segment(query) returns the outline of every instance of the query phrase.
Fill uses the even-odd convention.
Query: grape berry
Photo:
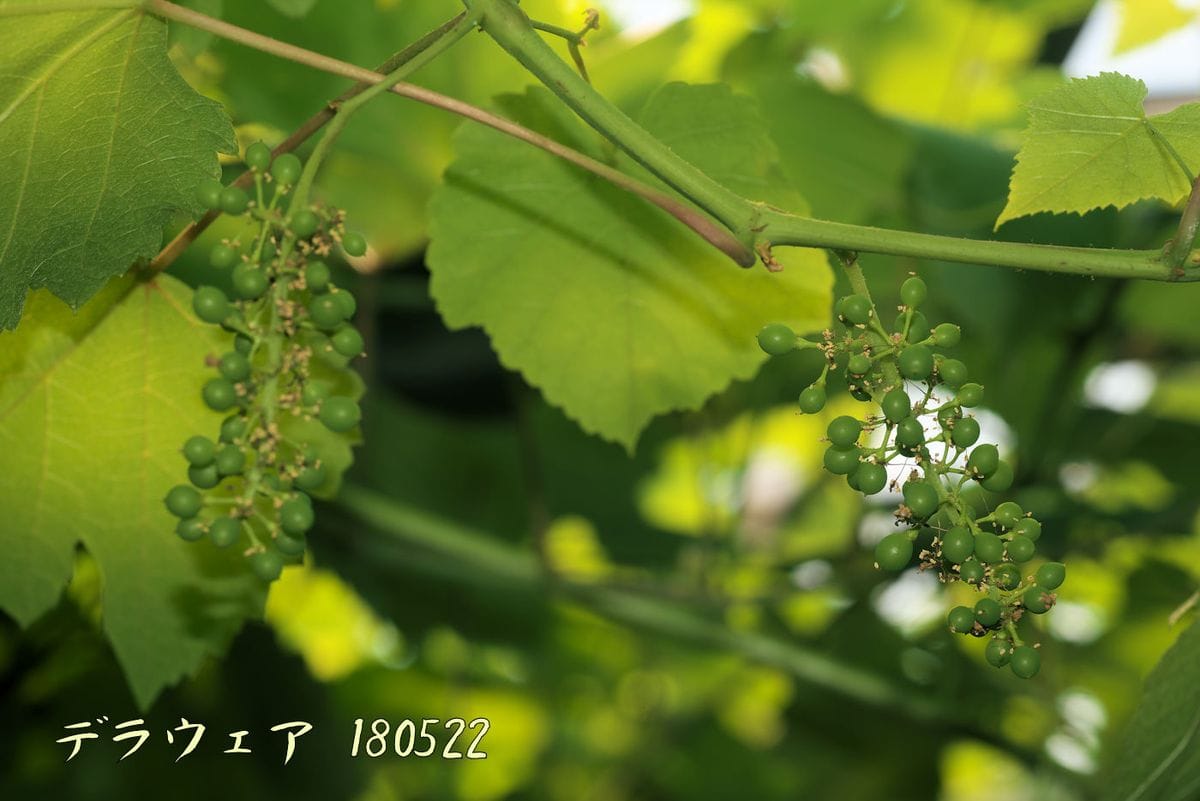
[[[991,637],[985,652],[986,662],[996,667],[1008,666],[1019,678],[1032,678],[1040,669],[1040,651],[1022,641],[1017,623],[1028,615],[1043,615],[1056,603],[1056,591],[1065,579],[1065,566],[1055,562],[1042,563],[1027,577],[1021,567],[1033,561],[1043,526],[1013,501],[1002,502],[990,513],[981,515],[963,497],[970,480],[989,492],[1004,493],[1011,488],[1015,474],[993,443],[980,443],[980,423],[968,412],[983,403],[984,387],[970,380],[966,364],[937,352],[958,345],[962,329],[947,322],[933,327],[917,308],[927,298],[927,286],[916,275],[905,280],[899,292],[903,304],[892,330],[886,329],[871,299],[858,293],[843,297],[835,307],[840,326],[823,332],[819,343],[803,339],[781,323],[767,326],[759,335],[759,344],[768,355],[781,355],[796,348],[820,348],[827,362],[818,380],[799,394],[800,411],[815,415],[826,407],[826,380],[831,370],[841,370],[854,399],[878,403],[879,412],[839,416],[828,424],[824,465],[830,473],[846,476],[848,485],[867,496],[880,492],[888,483],[886,466],[898,463],[911,467],[891,486],[904,496],[895,516],[902,529],[881,539],[873,552],[877,568],[902,571],[916,559],[920,570],[934,570],[944,583],[961,581],[982,594],[973,607],[955,606],[946,617],[951,632],[974,637]]]
[[[318,419],[331,433],[347,433],[358,425],[362,416],[355,398],[332,393],[329,383],[315,377],[349,370],[347,362],[363,353],[363,338],[349,322],[357,307],[352,294],[334,285],[324,260],[339,241],[348,255],[361,255],[367,248],[362,236],[345,230],[340,212],[298,205],[289,193],[302,174],[301,160],[288,153],[272,160],[269,147],[258,142],[247,149],[244,160],[255,178],[254,200],[242,189],[205,181],[196,194],[205,207],[248,218],[249,241],[226,240],[213,247],[208,260],[215,270],[229,271],[235,299],[213,286],[200,286],[192,296],[196,317],[232,333],[232,349],[208,360],[218,374],[203,385],[202,398],[212,410],[229,413],[219,429],[218,442],[198,433],[182,445],[189,483],[173,487],[164,499],[168,511],[179,519],[175,532],[187,542],[208,538],[216,548],[241,547],[254,573],[266,582],[278,578],[284,565],[303,556],[306,534],[315,521],[310,494],[324,486],[330,474],[318,444],[290,438],[287,418]]]

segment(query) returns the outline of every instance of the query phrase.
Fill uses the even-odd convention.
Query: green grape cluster
[[[1047,562],[1027,575],[1043,525],[1013,501],[1002,502],[990,513],[980,514],[963,497],[970,481],[995,494],[1009,491],[1015,475],[994,444],[980,442],[980,425],[969,411],[983,403],[984,387],[970,380],[966,364],[943,353],[959,344],[962,330],[951,322],[932,326],[919,308],[928,294],[925,282],[913,275],[901,287],[901,305],[889,329],[870,298],[860,293],[842,297],[836,307],[838,324],[815,342],[800,338],[784,324],[769,324],[758,335],[759,346],[769,355],[781,355],[800,347],[819,349],[827,362],[819,378],[799,395],[800,410],[811,415],[822,411],[827,403],[826,380],[831,370],[841,370],[853,398],[873,405],[860,417],[841,415],[828,424],[824,467],[832,474],[844,476],[850,487],[870,497],[890,486],[903,495],[895,517],[901,529],[883,538],[874,549],[877,567],[891,571],[902,571],[916,559],[920,569],[936,571],[942,582],[964,582],[982,595],[973,607],[957,606],[947,614],[950,631],[969,636],[991,638],[984,656],[995,667],[1009,666],[1015,675],[1030,679],[1041,667],[1038,647],[1024,644],[1017,624],[1027,615],[1043,615],[1053,606],[1066,569],[1061,563]],[[889,466],[901,476],[889,481]]]
[[[342,213],[297,202],[294,191],[303,165],[292,153],[273,157],[265,143],[249,146],[244,157],[254,176],[254,198],[241,188],[210,181],[200,187],[197,194],[204,207],[244,218],[246,235],[216,244],[208,255],[212,268],[228,275],[234,297],[214,286],[200,286],[193,295],[193,310],[202,321],[221,327],[232,335],[230,350],[207,361],[216,374],[203,385],[202,396],[209,409],[228,414],[215,437],[195,435],[182,444],[188,481],[171,489],[165,498],[166,507],[178,520],[176,533],[186,541],[208,538],[217,548],[241,547],[255,573],[266,582],[278,578],[285,563],[301,558],[306,549],[306,534],[315,521],[311,496],[331,479],[320,443],[297,438],[291,420],[317,420],[332,433],[346,433],[358,426],[361,415],[356,399],[336,392],[339,376],[364,349],[363,337],[350,322],[357,308],[353,294],[334,285],[325,260],[338,244],[349,256],[363,255],[367,246],[361,235],[345,230]]]

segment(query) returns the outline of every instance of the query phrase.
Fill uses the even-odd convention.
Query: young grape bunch
[[[346,230],[341,212],[304,204],[293,192],[304,165],[291,153],[273,158],[268,146],[260,143],[249,146],[244,158],[254,177],[253,198],[240,188],[210,182],[199,188],[198,197],[206,207],[245,219],[245,234],[214,245],[208,257],[213,270],[227,274],[232,296],[214,286],[200,286],[192,296],[197,317],[230,333],[230,348],[207,361],[214,373],[201,390],[206,406],[227,415],[217,431],[199,433],[182,444],[187,480],[169,491],[163,502],[178,520],[176,533],[188,542],[208,538],[216,548],[239,548],[262,581],[274,581],[287,563],[301,559],[314,518],[312,496],[332,480],[328,457],[329,436],[347,434],[359,425],[361,414],[356,398],[345,392],[350,362],[364,353],[364,339],[351,322],[357,306],[352,294],[334,284],[326,260],[338,245],[349,255],[361,255],[367,247],[361,235]]]
[[[1008,668],[1020,678],[1032,678],[1041,667],[1038,646],[1025,644],[1018,624],[1024,617],[1048,613],[1065,578],[1065,565],[1047,561],[1031,571],[1043,525],[1013,501],[1002,502],[990,513],[980,514],[963,498],[970,481],[991,493],[1003,494],[1011,488],[1015,475],[994,444],[980,442],[981,428],[970,411],[983,403],[984,387],[971,381],[966,364],[943,353],[959,344],[962,330],[952,322],[932,326],[919,308],[928,294],[924,280],[912,275],[901,285],[899,313],[889,329],[871,299],[862,293],[841,297],[836,306],[837,325],[823,332],[819,341],[804,340],[783,324],[768,324],[758,335],[763,351],[777,357],[800,347],[820,349],[827,362],[819,378],[799,395],[801,412],[819,414],[827,403],[826,381],[830,371],[842,371],[852,397],[870,406],[859,416],[841,415],[828,424],[824,467],[831,473],[844,476],[849,486],[869,497],[889,486],[889,466],[902,474],[890,486],[903,495],[895,514],[898,530],[881,539],[874,551],[876,567],[889,571],[903,571],[915,561],[921,571],[935,571],[943,583],[962,582],[976,590],[980,596],[973,606],[956,606],[947,616],[947,628],[961,635],[991,638],[984,655],[991,666]]]

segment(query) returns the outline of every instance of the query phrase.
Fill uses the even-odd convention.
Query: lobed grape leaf
[[[1072,81],[1039,97],[1029,106],[1029,121],[1011,178],[1008,202],[995,224],[997,228],[1006,221],[1040,212],[1084,212],[1111,205],[1119,208],[1144,199],[1157,198],[1173,204],[1182,201],[1190,191],[1190,176],[1200,164],[1200,104],[1188,104],[1162,115],[1147,117],[1143,105],[1147,90],[1144,82],[1115,72]],[[1176,154],[1189,166],[1186,172]]]
[[[1196,666],[1200,659],[1200,624],[1192,624],[1179,638],[1147,678],[1143,696],[1126,730],[1113,772],[1106,784],[1105,801],[1188,801],[1195,798],[1200,790],[1200,748],[1196,747],[1200,726],[1200,684],[1196,680]]]
[[[0,607],[25,626],[56,604],[71,574],[75,547],[81,542],[94,558],[103,577],[103,626],[139,703],[147,706],[161,689],[196,669],[204,657],[222,650],[247,616],[260,614],[265,592],[239,554],[179,540],[161,498],[185,475],[180,446],[192,434],[215,431],[222,418],[201,403],[205,356],[228,348],[228,334],[194,319],[190,310],[191,290],[170,276],[142,284],[128,277],[115,280],[76,314],[44,290],[31,294],[25,318],[14,332],[0,333],[0,492],[0,550]]]
[[[811,251],[780,251],[789,268],[775,276],[762,269],[742,270],[667,215],[597,178],[519,142],[468,123],[456,137],[457,158],[430,204],[432,241],[427,257],[432,274],[431,291],[445,320],[452,328],[483,327],[504,364],[518,371],[586,430],[631,447],[650,418],[670,410],[695,408],[734,379],[750,378],[763,360],[754,336],[764,323],[779,319],[804,332],[827,324],[832,278],[823,254]],[[778,170],[776,151],[753,102],[723,87],[670,84],[651,97],[640,121],[682,156],[737,192],[792,209],[803,207]],[[501,99],[504,113],[600,159],[612,158],[597,137],[541,88]],[[619,167],[646,177],[624,157],[615,158]]]
[[[218,175],[217,151],[235,151],[232,127],[219,105],[198,95],[181,78],[167,56],[165,23],[136,9],[22,15],[0,24],[0,170],[6,189],[0,193],[0,330],[17,325],[28,289],[45,288],[77,308],[114,276],[125,273],[135,261],[152,256],[160,245],[163,225],[178,211],[198,212],[194,189],[203,179]],[[0,8],[13,3],[0,0]]]

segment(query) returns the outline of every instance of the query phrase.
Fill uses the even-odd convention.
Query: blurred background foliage
[[[374,249],[338,279],[354,286],[368,343],[366,439],[340,501],[321,510],[310,566],[288,570],[272,591],[265,621],[247,628],[226,657],[139,713],[95,624],[99,581],[85,554],[62,607],[25,632],[0,622],[0,797],[108,799],[117,797],[391,799],[863,799],[968,801],[1089,798],[1102,786],[1147,673],[1189,621],[1168,619],[1199,586],[1200,408],[1200,287],[1097,281],[878,257],[863,259],[882,309],[892,305],[902,276],[916,270],[930,283],[929,320],[962,323],[962,358],[988,390],[983,437],[998,440],[1019,468],[1013,498],[1046,522],[1040,551],[1070,565],[1059,608],[1037,622],[1046,655],[1041,676],[1026,683],[984,664],[981,643],[950,635],[941,622],[955,595],[916,571],[886,578],[872,568],[871,544],[892,529],[893,495],[865,502],[819,469],[823,427],[850,402],[843,394],[821,416],[800,417],[791,401],[821,369],[809,352],[776,359],[696,412],[658,419],[633,453],[589,437],[497,361],[482,333],[446,331],[427,293],[425,203],[452,155],[453,116],[393,98],[376,103],[351,124],[320,186],[368,235]],[[667,28],[623,30],[610,14],[584,52],[596,86],[631,112],[666,80],[725,81],[758,99],[787,170],[819,217],[986,238],[1003,203],[1024,101],[1063,80],[1059,65],[1092,4],[1086,0],[697,0]],[[222,42],[180,31],[171,51],[187,79],[226,104],[244,140],[277,140],[345,87],[343,81]],[[196,0],[192,5],[258,31],[364,65],[374,65],[454,12],[451,0],[317,0],[307,15],[285,16],[304,4]],[[349,757],[354,719],[489,718],[481,762]],[[1171,235],[1171,210],[1149,205],[1010,223],[997,234],[1006,239],[1117,247],[1157,247]],[[422,84],[481,105],[529,79],[483,35],[471,37],[417,77]],[[64,766],[63,725],[100,716],[146,719],[155,735],[140,753],[118,764],[122,746],[100,741]],[[209,726],[203,747],[177,765],[163,734],[183,717]],[[524,0],[528,13],[569,26],[582,17],[584,2]],[[274,724],[298,718],[315,724],[286,769]],[[230,731],[250,729],[255,756],[222,755]],[[204,242],[177,269],[194,280],[203,268]]]

